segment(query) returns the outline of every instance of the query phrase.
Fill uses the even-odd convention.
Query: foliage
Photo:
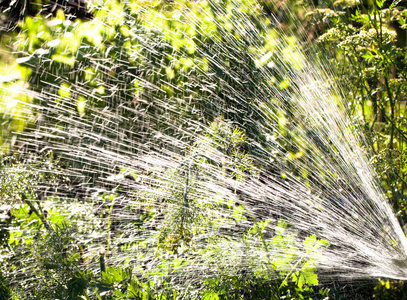
[[[404,3],[393,1],[338,1],[323,3],[307,15],[310,30],[315,32],[321,45],[331,53],[331,60],[337,74],[340,87],[347,87],[345,94],[350,114],[358,130],[363,130],[367,139],[368,151],[371,155],[371,160],[376,172],[382,178],[382,184],[402,224],[406,223],[406,159],[405,155],[406,141],[405,103],[406,75],[407,67],[405,54],[406,48],[406,21],[407,11]],[[374,297],[380,299],[404,298],[404,285],[394,281],[381,280],[375,288]]]
[[[0,299],[3,300],[10,299],[11,297],[11,293],[12,293],[11,289],[6,280],[3,276],[0,276]]]
[[[237,184],[231,186],[231,195],[236,195],[243,176],[257,176],[245,146],[245,133],[220,117],[210,125],[207,136],[190,149],[191,156],[184,158],[189,169],[183,173],[180,169],[166,170],[170,184],[162,186],[161,196],[166,195],[166,204],[181,203],[178,210],[168,209],[158,231],[153,231],[143,239],[123,238],[134,231],[134,227],[117,229],[112,226],[112,217],[121,224],[120,216],[114,216],[114,205],[118,194],[100,195],[108,214],[96,212],[87,216],[84,209],[90,210],[92,204],[83,203],[81,208],[76,212],[63,213],[62,206],[51,206],[59,199],[38,200],[38,187],[46,174],[36,161],[23,163],[7,159],[2,171],[5,182],[1,185],[12,196],[27,195],[18,202],[9,202],[11,218],[5,225],[13,227],[2,227],[3,235],[1,273],[7,274],[8,282],[3,284],[3,290],[12,292],[6,299],[25,297],[36,299],[77,299],[82,296],[88,299],[175,299],[185,292],[183,284],[172,278],[181,278],[192,281],[189,292],[191,298],[206,298],[239,299],[267,297],[280,300],[283,296],[298,299],[316,294],[311,286],[318,285],[316,267],[328,242],[312,236],[306,238],[300,243],[295,232],[281,219],[272,237],[267,236],[273,228],[269,220],[258,221],[252,220],[250,229],[245,225],[249,216],[242,205],[237,205],[230,199],[217,198],[213,204],[200,203],[201,197],[213,197],[210,193],[202,195],[210,174],[202,177],[203,164],[211,164],[227,178],[233,179]],[[155,254],[146,248],[144,253],[129,251],[120,260],[137,260],[135,264],[111,262],[108,266],[103,250],[123,256],[114,250],[114,245],[126,245],[122,248],[142,249],[150,238],[150,246],[156,246]],[[234,242],[216,234],[222,222],[220,218],[231,221],[236,227]],[[163,214],[153,209],[148,218],[140,218],[137,228],[145,227],[144,234]],[[135,203],[145,202],[147,206],[162,199],[143,192]],[[182,268],[197,265],[205,277],[193,273],[191,278],[186,278]],[[218,216],[212,213],[218,205],[228,206],[230,215]],[[152,265],[143,265],[143,254],[156,262]],[[57,174],[58,164],[47,165],[51,174]],[[102,239],[88,239],[86,233],[90,230]],[[19,179],[21,184],[7,184],[8,180]],[[181,216],[191,211],[195,212],[186,219]],[[188,236],[183,232],[173,228],[188,229]],[[210,228],[214,230],[203,233],[201,228]],[[185,175],[189,174],[189,183],[183,180]],[[206,266],[214,266],[213,270],[205,271]],[[98,251],[84,251],[97,247]],[[200,248],[194,248],[194,243],[199,243]],[[141,260],[134,259],[136,254],[140,256]],[[36,202],[36,212],[31,211]],[[192,158],[197,167],[193,169]],[[174,176],[182,180],[173,181]],[[49,209],[46,214],[43,205]],[[137,175],[133,171],[122,170]],[[27,193],[24,187],[30,187]],[[321,295],[327,292],[321,289]]]
[[[383,186],[392,200],[395,209],[404,219],[404,194],[406,190],[406,181],[404,149],[406,145],[405,126],[405,76],[406,72],[405,49],[405,8],[400,4],[392,4],[381,1],[376,1],[370,5],[349,1],[333,3],[331,7],[313,10],[308,16],[315,29],[318,25],[321,34],[319,40],[324,47],[337,50],[331,52],[335,57],[333,61],[339,74],[338,79],[341,85],[350,87],[347,99],[349,106],[349,110],[359,128],[365,131],[373,164],[383,181]]]
[[[406,290],[404,286],[405,282],[403,281],[380,280],[375,287],[374,290],[373,298],[376,299],[381,299],[385,300],[389,299],[402,299],[406,297]]]
[[[1,124],[2,152],[15,151],[16,133],[42,127],[42,134],[35,149],[46,149],[50,143],[56,143],[80,121],[93,125],[86,129],[94,135],[79,134],[63,145],[65,152],[76,151],[74,146],[90,142],[101,149],[137,156],[146,136],[156,142],[151,148],[167,147],[180,153],[178,167],[135,170],[128,166],[117,168],[117,174],[109,177],[113,185],[91,195],[81,192],[72,204],[56,196],[61,185],[75,186],[74,178],[60,166],[67,165],[73,170],[80,168],[90,181],[98,181],[92,170],[107,162],[89,160],[90,149],[79,149],[74,157],[62,156],[60,163],[52,156],[20,162],[14,158],[5,159],[1,169],[0,188],[3,204],[7,205],[0,226],[1,263],[0,292],[7,298],[30,297],[40,299],[173,299],[190,292],[191,298],[215,299],[280,298],[300,299],[327,296],[327,289],[318,289],[317,265],[328,242],[311,235],[302,239],[282,219],[272,232],[269,220],[253,220],[239,198],[243,181],[260,176],[255,160],[261,160],[264,142],[273,137],[256,121],[261,113],[271,112],[268,106],[260,113],[249,104],[257,98],[276,100],[267,90],[258,89],[259,83],[276,85],[287,106],[286,113],[276,112],[272,118],[284,134],[279,142],[292,138],[284,121],[293,105],[286,97],[293,87],[284,74],[303,66],[293,38],[281,37],[267,13],[273,12],[284,22],[290,13],[277,1],[220,1],[222,10],[205,1],[181,1],[169,6],[167,1],[96,1],[91,3],[94,20],[71,19],[60,9],[52,15],[26,16],[12,40],[19,72],[2,83]],[[337,49],[332,55],[338,71],[340,84],[349,87],[349,111],[358,127],[365,131],[372,154],[372,160],[397,211],[404,217],[407,205],[403,198],[406,187],[405,84],[405,51],[406,9],[378,1],[370,5],[353,1],[327,1],[307,14],[308,26],[304,40],[313,41],[316,36],[323,47]],[[194,265],[215,267],[199,282],[192,281],[190,290],[184,291],[179,280],[182,267]],[[124,208],[119,206],[122,178],[145,180],[151,189],[147,191],[128,191],[134,203]],[[181,119],[211,124],[203,139],[196,141],[191,137],[181,137],[173,125],[193,126],[197,133],[203,129]],[[208,182],[216,184],[215,179],[231,183],[225,196],[216,195],[206,187]],[[226,241],[217,234],[225,221],[234,224],[233,241]],[[374,292],[377,297],[387,297],[396,288],[380,281]],[[243,34],[261,36],[262,45],[252,45],[248,42],[228,47],[236,40],[244,41]],[[96,138],[107,130],[125,136],[126,141],[118,146],[112,133],[109,140]],[[137,213],[139,219],[125,222],[118,211]],[[295,160],[299,149],[285,149],[284,159]],[[304,14],[304,3],[294,0],[295,11],[301,19]],[[163,135],[184,140],[190,147],[186,150]],[[123,262],[104,260],[110,257],[124,255]],[[214,214],[220,206],[229,212],[222,216]],[[295,27],[292,19],[284,29],[287,33]],[[49,108],[64,106],[66,113],[56,112]],[[272,83],[260,70],[267,69],[272,76]],[[167,183],[158,187],[154,182],[157,177]],[[20,92],[21,87],[30,88],[30,95]],[[271,249],[282,254],[270,258]],[[151,47],[145,47],[144,38],[151,41]],[[248,138],[259,143],[248,146]],[[238,262],[242,252],[247,260]],[[199,19],[190,18],[189,10]],[[119,123],[119,129],[108,127]],[[294,174],[308,178],[307,174]]]

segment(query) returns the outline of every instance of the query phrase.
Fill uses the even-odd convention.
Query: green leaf
[[[55,54],[50,58],[55,61],[66,64],[72,67],[74,66],[75,62],[75,57],[66,56],[64,55]]]
[[[318,285],[318,283],[319,283],[317,274],[314,272],[301,272],[302,277],[303,277],[306,284],[309,285]]]
[[[314,251],[314,247],[316,243],[316,236],[314,235],[312,235],[303,240],[303,244],[307,252],[312,252]]]
[[[71,96],[70,85],[66,83],[63,83],[58,91],[58,95],[63,98],[70,98]]]
[[[303,273],[302,272],[298,278],[297,283],[297,285],[301,290],[305,282],[306,281],[304,275],[303,277]]]
[[[217,293],[213,291],[208,291],[206,292],[205,292],[202,299],[205,300],[218,300],[220,299],[218,293]]]
[[[243,206],[239,205],[239,206],[234,208],[233,212],[233,216],[236,221],[237,222],[242,220],[245,219],[243,215],[244,210]]]
[[[284,220],[280,220],[278,223],[278,224],[275,230],[277,235],[284,235],[285,231],[285,230],[287,226],[286,222]]]
[[[81,117],[82,116],[85,114],[86,108],[86,98],[82,97],[84,96],[79,96],[77,102],[77,110]]]
[[[382,7],[383,9],[383,6],[386,0],[376,0],[376,3],[377,7],[381,9]]]
[[[317,244],[317,248],[320,248],[329,246],[330,242],[324,239],[319,239],[321,240],[318,240]]]
[[[394,0],[390,6],[389,7],[390,9],[395,7],[402,1],[400,0]]]

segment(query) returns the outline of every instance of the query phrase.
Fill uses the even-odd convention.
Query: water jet
[[[336,277],[358,279],[379,277],[406,279],[407,241],[363,149],[366,144],[363,135],[348,116],[342,93],[325,67],[307,54],[279,29],[275,18],[264,14],[256,1],[248,5],[241,1],[175,1],[171,4],[130,1],[93,3],[94,20],[74,22],[66,19],[62,11],[52,18],[26,18],[14,53],[28,83],[18,92],[28,100],[19,102],[29,113],[23,116],[25,129],[16,133],[15,149],[23,162],[3,167],[2,195],[20,221],[12,226],[13,238],[10,243],[21,248],[20,256],[33,244],[35,250],[28,256],[33,265],[17,269],[6,266],[2,270],[17,287],[20,276],[29,282],[20,290],[32,292],[47,276],[45,269],[53,274],[52,288],[90,292],[113,289],[114,283],[131,282],[146,293],[172,293],[181,298],[203,298],[202,291],[211,286],[219,287],[221,280],[243,282],[250,276],[271,285],[269,291],[275,298],[290,284],[310,286],[326,282]],[[39,206],[37,217],[25,215],[27,200]],[[1,250],[1,260],[20,261],[14,253]],[[43,230],[46,223],[59,233],[49,237]],[[105,280],[104,285],[92,281],[94,273]],[[45,222],[41,213],[43,206],[50,212]],[[16,187],[25,186],[23,195]]]

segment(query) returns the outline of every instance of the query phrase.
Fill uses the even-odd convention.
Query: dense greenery
[[[319,40],[335,57],[334,62],[339,74],[338,79],[343,85],[349,87],[349,108],[352,115],[360,123],[368,138],[369,148],[377,173],[381,175],[384,186],[393,202],[395,209],[405,216],[405,205],[404,194],[406,190],[406,159],[404,151],[406,144],[405,125],[406,55],[406,35],[405,26],[407,10],[396,3],[378,2],[370,5],[344,2],[336,3],[330,8],[318,9],[308,15],[315,27],[319,25],[320,35]]]
[[[407,203],[404,195],[407,189],[405,96],[406,92],[406,28],[407,10],[398,3],[343,1],[316,3],[287,2],[288,10],[279,1],[223,1],[222,9],[208,2],[180,1],[174,3],[165,1],[91,2],[91,19],[74,19],[59,9],[48,15],[32,8],[13,31],[2,34],[2,48],[10,47],[1,58],[15,64],[2,82],[0,111],[1,147],[4,158],[1,166],[0,299],[175,299],[189,293],[192,299],[285,299],[364,298],[392,299],[405,297],[404,283],[384,280],[354,285],[346,294],[335,284],[319,287],[316,258],[285,255],[272,259],[264,258],[264,268],[252,253],[257,248],[267,252],[267,247],[276,247],[289,254],[291,248],[304,249],[306,253],[322,253],[329,243],[312,235],[304,237],[301,244],[296,244],[293,237],[298,235],[281,219],[272,238],[263,236],[268,220],[253,220],[249,228],[244,226],[245,212],[243,207],[222,199],[204,204],[193,200],[204,196],[205,171],[209,167],[226,181],[231,178],[237,181],[257,176],[254,166],[262,158],[261,146],[249,148],[246,142],[248,137],[262,145],[265,135],[249,102],[255,98],[269,99],[271,95],[257,87],[266,80],[257,70],[273,60],[276,70],[301,69],[301,60],[296,52],[295,35],[303,40],[304,50],[326,49],[339,86],[349,88],[343,93],[356,128],[364,131],[373,165],[402,225],[407,219]],[[88,159],[86,149],[78,159],[41,150],[62,138],[54,132],[70,131],[78,119],[91,125],[88,129],[95,134],[106,134],[106,128],[127,134],[128,145],[116,146],[114,138],[95,141],[95,145],[108,150],[125,151],[136,156],[143,152],[137,145],[148,139],[153,140],[158,132],[184,141],[190,146],[171,145],[163,139],[156,139],[153,148],[167,147],[180,154],[180,167],[173,171],[118,169],[113,179],[128,177],[136,182],[142,176],[153,188],[156,178],[167,180],[159,192],[131,191],[139,206],[119,207],[120,189],[113,184],[98,194],[76,189],[79,181],[71,170],[82,170],[82,175],[97,181],[92,169],[103,168],[103,163]],[[217,204],[227,208],[228,214],[221,217],[235,220],[242,238],[256,242],[241,249],[239,245],[225,246],[224,240],[205,231],[205,249],[195,249],[191,238],[209,226],[214,226],[211,213]],[[220,263],[213,274],[185,289],[177,279],[182,269],[205,262],[210,265],[227,253],[247,252],[248,261],[231,271]],[[191,120],[211,124],[198,142],[180,135],[179,123],[188,128],[192,123],[179,120]],[[155,248],[154,263],[135,266],[125,261],[106,263],[116,253],[142,261],[150,247]],[[31,132],[40,126],[47,135],[32,146],[15,137],[15,132]],[[282,97],[290,92],[290,81],[280,72],[275,72],[273,85],[280,89]],[[138,214],[139,218],[126,227],[122,227],[116,209]],[[266,37],[261,45],[251,45],[236,24],[243,24],[245,33]],[[207,159],[208,151],[220,151],[222,159],[216,162]],[[48,109],[66,104],[66,114]],[[276,29],[271,13],[276,15],[282,26]],[[86,139],[69,140],[72,145],[86,143]],[[143,78],[158,87],[153,89],[138,79]],[[111,121],[120,127],[97,126]],[[154,208],[158,205],[166,207],[164,215]],[[277,40],[284,50],[276,52],[277,45],[270,42]],[[151,230],[161,218],[159,231]],[[159,274],[158,280],[150,281],[152,274]],[[143,38],[150,41],[149,48],[144,45]],[[200,18],[194,20],[189,11]],[[279,38],[281,30],[288,34]],[[237,185],[233,193],[240,194]],[[23,92],[26,87],[33,93]]]

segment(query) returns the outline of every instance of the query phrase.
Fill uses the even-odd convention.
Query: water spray
[[[176,2],[167,6],[157,3],[106,3],[94,5],[94,20],[74,22],[59,16],[26,20],[38,25],[23,29],[16,50],[20,67],[27,71],[27,84],[18,92],[29,100],[22,105],[31,113],[21,117],[27,125],[24,131],[16,133],[15,146],[21,157],[34,157],[47,152],[58,158],[59,167],[51,168],[46,163],[36,164],[27,159],[2,169],[1,195],[21,224],[13,223],[11,244],[19,249],[19,254],[30,253],[33,268],[13,268],[7,263],[19,259],[7,249],[0,251],[0,260],[10,281],[17,286],[20,276],[29,282],[22,292],[35,290],[49,276],[42,267],[57,257],[60,268],[49,268],[53,287],[87,281],[95,273],[119,282],[130,282],[145,292],[176,293],[181,298],[202,298],[205,288],[223,280],[252,278],[271,285],[277,295],[287,287],[288,282],[310,286],[328,282],[334,278],[351,278],[356,280],[375,277],[407,278],[407,242],[362,148],[365,144],[364,138],[347,116],[340,89],[333,83],[326,67],[307,54],[278,28],[275,17],[266,18],[256,1],[251,5],[235,0],[226,5],[221,1]],[[17,202],[18,186],[28,186],[38,197]],[[26,204],[35,210],[34,200],[48,209],[49,216],[34,210],[36,216],[28,216]],[[46,248],[52,241],[51,232],[61,227],[55,247]],[[31,166],[32,177],[26,176],[20,166]],[[90,283],[85,288],[88,292],[98,285]],[[193,166],[199,166],[199,174],[193,176]],[[65,256],[56,253],[61,248],[66,250]],[[27,250],[33,244],[36,251]]]

